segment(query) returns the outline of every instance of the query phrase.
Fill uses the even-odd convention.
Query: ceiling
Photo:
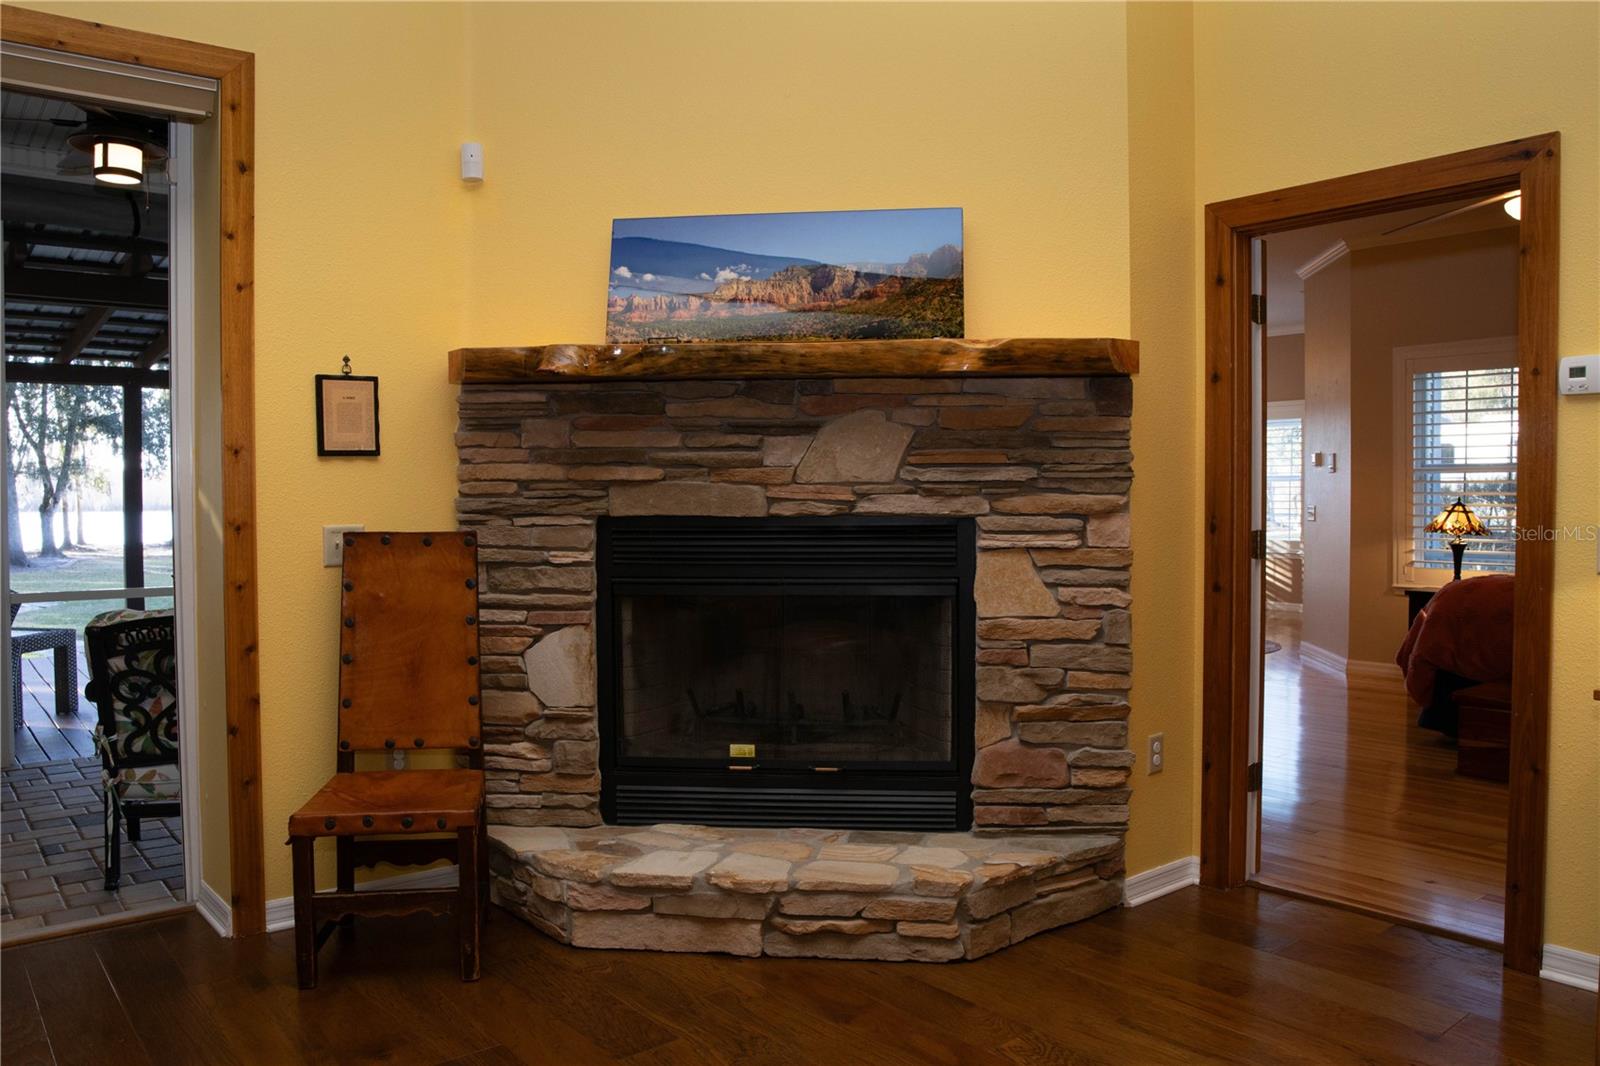
[[[18,380],[43,380],[42,375],[84,380],[85,368],[109,368],[120,371],[164,369],[168,362],[168,188],[165,173],[150,171],[143,187],[130,191],[97,184],[88,172],[87,157],[67,142],[86,117],[82,108],[63,101],[9,91],[0,95],[0,210],[4,224],[5,286],[5,353],[9,375]]]
[[[1296,334],[1304,331],[1304,283],[1296,271],[1344,241],[1347,245],[1365,245],[1434,238],[1492,228],[1513,227],[1517,225],[1498,202],[1482,205],[1446,219],[1413,227],[1386,237],[1386,232],[1465,207],[1478,201],[1479,197],[1455,202],[1364,217],[1358,219],[1272,234],[1266,238],[1267,252],[1268,335]]]

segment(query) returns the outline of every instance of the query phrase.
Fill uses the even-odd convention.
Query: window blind
[[[1276,540],[1301,540],[1303,507],[1303,422],[1301,418],[1268,418],[1266,425],[1266,528],[1268,536]]]
[[[1517,486],[1518,371],[1514,366],[1427,370],[1411,374],[1411,475],[1409,524],[1411,535],[1410,563],[1417,568],[1451,570],[1452,560],[1447,537],[1422,530],[1444,508],[1461,496],[1488,528],[1490,536],[1469,538],[1465,569],[1509,573],[1514,571]]]

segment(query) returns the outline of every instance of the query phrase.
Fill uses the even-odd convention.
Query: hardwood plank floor
[[[483,981],[464,985],[455,979],[450,922],[423,917],[365,924],[324,948],[321,986],[310,993],[295,989],[292,933],[223,941],[194,914],[5,950],[0,960],[0,1042],[10,1063],[254,1063],[579,1064],[938,1064],[1389,1063],[1581,1065],[1594,1056],[1594,994],[1502,970],[1497,953],[1349,912],[1246,888],[1225,894],[1194,888],[1052,932],[972,964],[900,964],[590,951],[562,947],[497,909],[486,932]]]
[[[1267,636],[1283,648],[1266,656],[1260,882],[1357,906],[1498,944],[1503,926],[1508,786],[1455,773],[1456,750],[1437,734],[1417,727],[1397,669],[1392,677],[1344,676],[1304,663],[1299,652],[1300,615],[1269,610]]]

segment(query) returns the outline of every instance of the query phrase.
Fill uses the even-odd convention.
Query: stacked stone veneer
[[[583,827],[600,824],[593,641],[594,519],[601,515],[685,514],[735,516],[865,514],[974,516],[978,525],[976,757],[973,772],[976,831],[1121,830],[1126,826],[1132,753],[1126,747],[1130,656],[1128,519],[1130,380],[1113,378],[899,379],[464,386],[460,397],[458,514],[462,525],[479,531],[485,747],[491,825]]]
[[[678,825],[572,828],[492,826],[490,830],[493,898],[561,942],[586,947],[883,960],[946,961],[979,957],[1046,930],[1099,913],[1121,900],[1121,838],[1110,834],[1034,834],[1021,839],[995,835],[882,833],[805,829],[750,830]]]

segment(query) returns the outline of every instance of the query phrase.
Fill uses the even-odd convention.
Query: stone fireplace
[[[1126,724],[1131,673],[1128,512],[1131,383],[1126,376],[463,384],[460,396],[458,519],[479,533],[485,752],[498,900],[560,939],[583,945],[885,958],[968,958],[1117,902],[1132,762]],[[970,594],[956,569],[935,577],[903,543],[858,568],[861,582],[814,580],[823,530],[852,531],[837,543],[906,530],[949,530],[970,545]],[[930,821],[894,821],[895,790],[958,774]],[[790,805],[729,800],[724,788],[768,776]],[[848,772],[891,797],[872,815],[870,789],[835,785]],[[762,528],[782,534],[758,547]]]

